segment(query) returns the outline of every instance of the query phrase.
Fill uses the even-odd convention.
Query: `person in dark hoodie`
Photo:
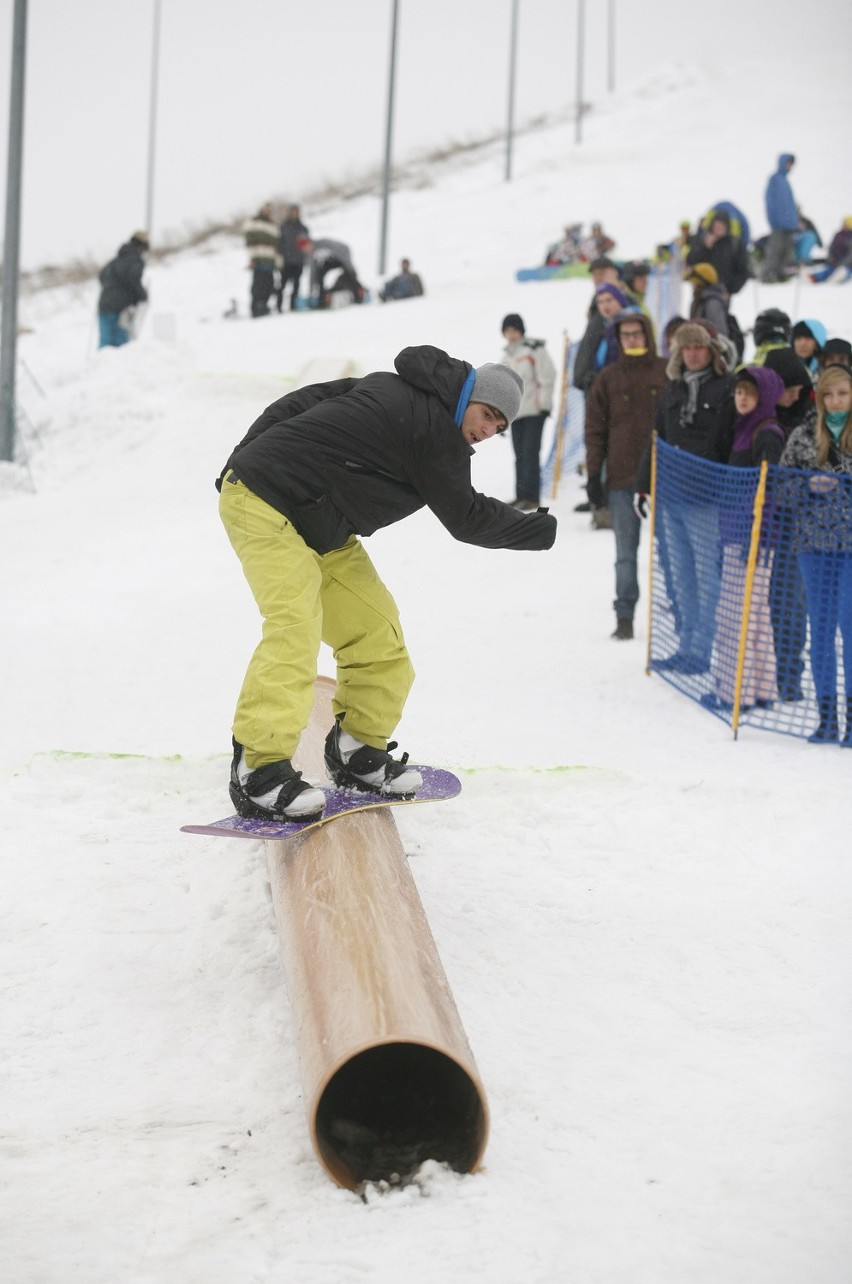
[[[121,324],[121,314],[126,310],[148,300],[148,294],[141,281],[145,265],[144,253],[149,249],[149,239],[146,231],[138,231],[120,247],[116,256],[104,266],[99,275],[101,289],[98,305],[99,333],[99,347],[122,346],[130,340],[132,334],[128,326]]]
[[[592,507],[599,508],[608,502],[616,544],[615,579],[615,601],[616,627],[612,637],[620,641],[633,639],[633,618],[639,595],[637,560],[641,523],[633,507],[634,480],[649,441],[658,405],[666,383],[666,360],[657,356],[650,318],[638,311],[626,310],[618,314],[613,323],[620,347],[619,360],[601,370],[592,386],[586,402],[585,435],[587,470],[587,494]]]
[[[554,545],[557,521],[544,510],[527,514],[475,491],[470,478],[474,447],[506,429],[518,413],[524,386],[519,375],[500,363],[474,367],[432,346],[407,347],[394,359],[396,373],[382,372],[310,386],[288,394],[266,408],[231,454],[218,481],[221,517],[264,620],[262,637],[247,670],[234,717],[230,794],[242,816],[306,821],[321,815],[325,795],[303,780],[290,761],[310,714],[320,642],[328,643],[337,658],[335,722],[326,739],[325,759],[330,778],[339,786],[382,795],[410,798],[423,783],[417,771],[391,756],[388,738],[399,720],[414,677],[394,600],[377,575],[360,539],[428,506],[455,539],[489,549],[543,550]]]
[[[718,280],[729,296],[737,294],[746,283],[750,276],[747,250],[740,238],[731,235],[729,214],[725,211],[713,211],[709,228],[701,229],[692,239],[685,263],[689,267],[701,262],[709,263],[716,269]]]

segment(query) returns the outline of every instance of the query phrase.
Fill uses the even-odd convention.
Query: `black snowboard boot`
[[[422,784],[422,777],[416,769],[408,766],[408,754],[404,754],[400,760],[394,760],[389,751],[397,747],[395,742],[389,742],[387,750],[380,750],[364,744],[342,729],[340,718],[326,737],[324,756],[326,768],[331,779],[341,788],[410,800]]]
[[[837,703],[834,697],[819,699],[820,722],[816,730],[807,739],[812,743],[825,743],[838,742],[839,732],[837,710]]]
[[[244,818],[302,822],[310,822],[321,818],[325,805],[325,796],[322,790],[308,784],[286,759],[251,770],[246,766],[244,748],[234,739],[229,792],[237,813]]]
[[[615,631],[610,635],[617,640],[632,640],[634,637],[633,621],[625,618],[618,618]]]

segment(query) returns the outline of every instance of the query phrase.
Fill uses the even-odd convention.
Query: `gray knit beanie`
[[[507,366],[497,363],[487,363],[476,368],[475,379],[469,401],[487,404],[499,412],[506,420],[507,424],[511,424],[518,414],[524,389],[523,378]]]

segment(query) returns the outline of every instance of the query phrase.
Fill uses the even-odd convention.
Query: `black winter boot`
[[[839,738],[839,733],[837,709],[837,702],[835,697],[823,698],[819,700],[820,721],[817,730],[808,737],[810,743],[826,743],[837,742]]]
[[[633,620],[625,618],[618,618],[616,628],[610,636],[617,640],[632,640],[634,636]]]

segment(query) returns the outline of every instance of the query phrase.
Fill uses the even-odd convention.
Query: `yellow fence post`
[[[563,340],[562,365],[562,380],[560,392],[559,412],[555,428],[554,459],[553,477],[551,491],[553,500],[557,500],[559,483],[561,476],[562,455],[564,435],[564,424],[567,408],[569,391],[568,374],[568,353],[570,345],[569,333],[565,330]]]
[[[651,475],[651,510],[649,524],[650,553],[649,558],[648,593],[648,616],[646,666],[646,676],[651,674],[651,659],[653,604],[654,543],[656,512],[657,443],[658,435],[655,429],[652,434]]]
[[[758,484],[753,503],[753,517],[742,610],[732,718],[732,728],[736,739],[738,731],[745,656],[749,626],[754,577],[759,546],[768,470],[768,463],[764,460],[761,465]]]

